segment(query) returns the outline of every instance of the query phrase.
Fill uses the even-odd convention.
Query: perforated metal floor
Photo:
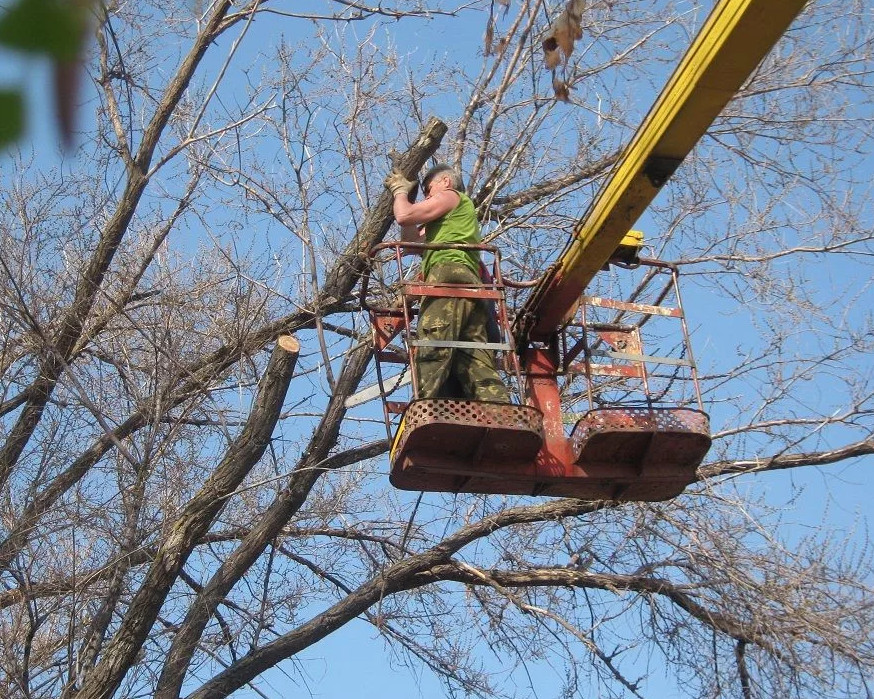
[[[604,408],[590,411],[578,422],[571,436],[576,462],[581,465],[619,466],[624,465],[638,466],[642,474],[649,469],[655,476],[657,471],[687,470],[698,466],[710,447],[709,417],[701,411],[685,408]]]

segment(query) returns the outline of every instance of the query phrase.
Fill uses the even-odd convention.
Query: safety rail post
[[[691,338],[679,288],[679,269],[675,264],[672,268],[672,279],[674,287],[674,291],[677,301],[677,306],[680,312],[680,316],[681,324],[687,357],[690,364],[690,372],[699,410],[704,411],[704,407],[699,384],[697,364],[694,358],[692,347]]]

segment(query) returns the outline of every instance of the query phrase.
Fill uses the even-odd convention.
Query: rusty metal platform
[[[706,413],[688,408],[623,408],[594,409],[586,413],[574,428],[571,439],[577,463],[581,465],[639,465],[641,469],[668,464],[676,468],[686,469],[699,466],[710,445],[709,419]]]
[[[396,434],[391,454],[391,483],[400,489],[452,492],[531,494],[532,486],[530,472],[543,443],[542,415],[537,409],[527,406],[464,400],[435,399],[414,401],[409,404]]]
[[[696,471],[709,449],[711,442],[708,415],[702,411],[686,408],[605,408],[588,411],[576,425],[570,438],[576,465],[585,473],[593,486],[600,481],[604,483],[605,492],[612,492],[612,498],[626,500],[663,500],[677,495],[696,479]]]

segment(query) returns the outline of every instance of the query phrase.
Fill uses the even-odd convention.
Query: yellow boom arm
[[[546,340],[568,321],[576,309],[583,291],[602,267],[675,169],[703,135],[726,104],[736,93],[805,5],[806,0],[722,0],[716,6],[624,152],[588,210],[576,226],[569,242],[556,262],[539,281],[516,321],[515,334],[521,347],[529,340]]]

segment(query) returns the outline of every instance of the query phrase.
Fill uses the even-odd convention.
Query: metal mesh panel
[[[612,429],[650,431],[685,431],[709,433],[709,420],[705,413],[690,409],[653,409],[644,407],[638,408],[611,408],[592,410],[585,415],[578,426],[578,430],[597,430]]]
[[[407,456],[414,455],[413,462],[426,461],[437,457],[441,462],[441,468],[459,471],[468,469],[471,464],[486,462],[507,463],[533,460],[543,441],[542,414],[537,409],[526,406],[465,400],[436,399],[414,401],[407,407],[392,455],[393,462],[400,462]]]
[[[436,399],[414,401],[409,406],[405,415],[405,432],[409,432],[419,426],[436,422],[474,426],[511,428],[542,432],[542,415],[537,409],[521,405],[462,400]]]

